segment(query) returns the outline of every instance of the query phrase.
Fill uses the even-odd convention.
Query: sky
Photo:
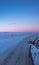
[[[32,0],[34,1],[30,0],[32,1],[20,0],[0,0],[0,32],[39,32],[39,1],[38,0],[36,1]]]

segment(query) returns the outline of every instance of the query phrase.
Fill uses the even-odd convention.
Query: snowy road
[[[29,46],[26,42],[27,39],[26,38],[21,42],[19,43],[22,43],[18,45],[14,50],[15,51],[13,51],[9,54],[8,55],[6,58],[0,65],[32,65],[32,62],[29,56],[29,50],[30,44]]]
[[[34,37],[36,37],[36,35],[35,36],[32,35],[32,36],[29,37],[28,35],[27,37],[25,38],[25,36],[21,36],[21,37],[19,36],[18,37],[17,36],[13,38],[13,37],[7,37],[7,38],[4,38],[2,37],[2,38],[0,38],[0,48],[2,49],[0,50],[0,65],[33,65],[32,62],[31,58],[29,57],[29,48],[30,48],[30,45],[29,44],[27,44],[27,41],[31,39],[31,40],[34,40]],[[23,40],[22,42],[21,40]],[[9,47],[11,47],[9,48]],[[32,38],[31,37],[32,37]],[[3,39],[2,38],[3,38]],[[14,41],[14,42],[13,42]],[[20,41],[21,41],[21,42]],[[6,43],[6,44],[5,44]],[[6,50],[7,49],[7,50]]]

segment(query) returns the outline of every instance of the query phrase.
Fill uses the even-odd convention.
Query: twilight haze
[[[39,32],[39,2],[38,1],[34,1],[34,0],[30,2],[31,1],[20,0],[16,1],[18,0],[0,0],[0,32]]]

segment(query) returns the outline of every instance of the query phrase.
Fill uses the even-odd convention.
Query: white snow
[[[33,33],[0,33],[0,65],[16,65],[15,62],[18,65],[25,65],[25,61],[27,64],[28,65],[29,64],[27,60],[29,60],[27,55],[29,54],[29,45],[27,44],[26,43],[27,40],[30,39],[31,39],[32,35],[33,37]],[[13,53],[15,50],[15,54]],[[19,62],[18,63],[17,62],[18,59]],[[36,32],[35,36],[37,34]],[[34,39],[35,35],[34,37],[32,39]],[[21,58],[22,59],[19,58],[20,56]],[[30,38],[28,38],[28,37],[29,37]],[[12,53],[12,51],[13,51],[13,52]],[[10,54],[10,55],[9,56],[9,54]],[[13,54],[14,54],[14,55],[13,56]],[[32,56],[33,56],[33,55],[32,54]],[[8,56],[8,57],[7,58],[7,56]],[[11,58],[10,59],[10,57],[11,57]],[[7,59],[7,60],[6,61],[6,59]],[[19,59],[20,59],[21,60],[19,60]],[[8,60],[9,60],[9,61],[8,62]],[[1,64],[1,63],[2,63],[3,64]],[[6,63],[7,63],[8,64],[6,64]],[[12,64],[12,63],[13,63],[14,64]],[[22,64],[19,64],[20,63]]]
[[[32,49],[31,49],[33,60],[35,65],[39,65],[39,49],[38,49],[34,46],[32,44]]]

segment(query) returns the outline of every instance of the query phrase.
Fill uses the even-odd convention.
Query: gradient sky
[[[39,1],[35,1],[33,0],[33,1],[19,0],[0,0],[0,32],[39,32]]]

